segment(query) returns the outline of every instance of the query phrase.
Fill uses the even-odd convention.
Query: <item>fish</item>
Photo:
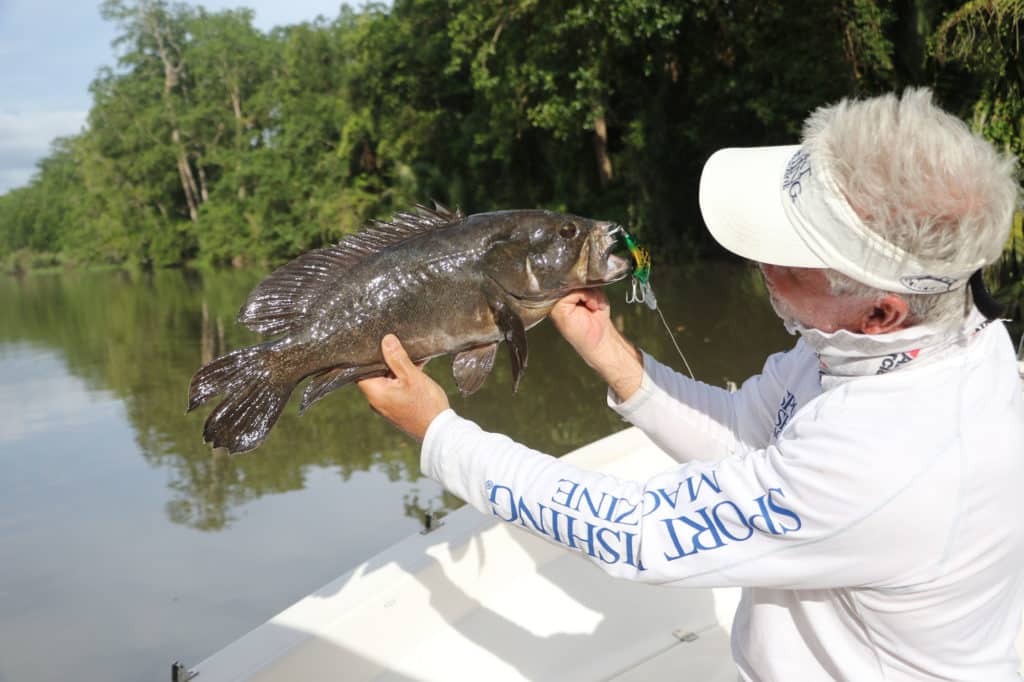
[[[389,373],[380,351],[380,340],[390,332],[398,336],[411,359],[418,363],[453,353],[452,371],[460,393],[470,395],[481,387],[494,365],[499,343],[509,344],[514,393],[528,361],[526,331],[542,321],[561,297],[575,289],[604,286],[630,275],[631,262],[615,253],[622,228],[618,224],[539,209],[507,210],[467,215],[439,204],[399,212],[387,221],[372,221],[367,228],[330,247],[309,251],[274,271],[253,289],[239,312],[238,322],[270,340],[233,351],[202,366],[190,379],[188,413],[217,395],[225,396],[208,416],[203,429],[203,441],[233,453],[253,450],[265,440],[299,382],[311,378],[302,395],[300,414],[329,393],[349,383]]]

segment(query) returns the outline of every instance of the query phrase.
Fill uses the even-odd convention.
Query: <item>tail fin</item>
[[[203,433],[204,441],[216,447],[225,447],[232,453],[248,451],[261,444],[279,417],[295,385],[295,381],[283,380],[276,376],[268,360],[272,353],[263,344],[237,350],[212,361],[198,370],[190,380],[188,412],[216,395],[224,393],[226,397],[207,418]]]

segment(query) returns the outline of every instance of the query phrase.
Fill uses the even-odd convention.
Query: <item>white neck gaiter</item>
[[[828,333],[789,321],[785,326],[790,333],[799,333],[803,341],[818,355],[822,386],[826,389],[855,377],[883,374],[910,366],[919,366],[944,357],[964,346],[991,322],[974,309],[960,326],[919,325],[887,334],[874,335],[853,333],[845,330]]]

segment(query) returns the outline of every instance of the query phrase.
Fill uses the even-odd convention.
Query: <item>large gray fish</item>
[[[379,222],[329,248],[311,251],[286,264],[264,279],[251,293],[237,318],[255,332],[279,338],[229,353],[206,364],[192,376],[189,391],[189,411],[218,394],[227,394],[206,420],[203,440],[236,453],[258,447],[278,418],[295,386],[306,377],[313,377],[304,392],[300,411],[347,383],[388,372],[378,348],[384,334],[395,333],[415,362],[453,352],[454,379],[464,395],[476,392],[492,369],[499,342],[509,341],[515,389],[527,360],[526,330],[543,320],[559,298],[573,289],[606,285],[630,274],[630,262],[612,253],[619,229],[615,224],[541,210],[511,210],[465,216],[459,211],[417,206],[414,212],[399,213],[389,222]]]

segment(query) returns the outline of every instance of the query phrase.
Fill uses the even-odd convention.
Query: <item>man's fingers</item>
[[[406,379],[416,368],[396,336],[393,334],[387,334],[383,339],[381,345],[383,357],[390,370],[400,379]]]
[[[384,377],[371,377],[373,378],[361,379],[356,382],[356,383],[360,390],[368,397],[379,392],[385,388],[389,380]]]
[[[582,290],[573,290],[564,296],[559,302],[568,305],[572,306],[577,304],[585,298]]]
[[[573,306],[582,304],[591,309],[595,309],[607,305],[607,298],[603,291],[595,288],[593,289],[578,289],[571,292],[562,298],[560,302]]]
[[[597,288],[592,290],[587,290],[586,294],[583,299],[584,303],[589,310],[594,311],[600,310],[609,307],[608,299],[605,293]]]

